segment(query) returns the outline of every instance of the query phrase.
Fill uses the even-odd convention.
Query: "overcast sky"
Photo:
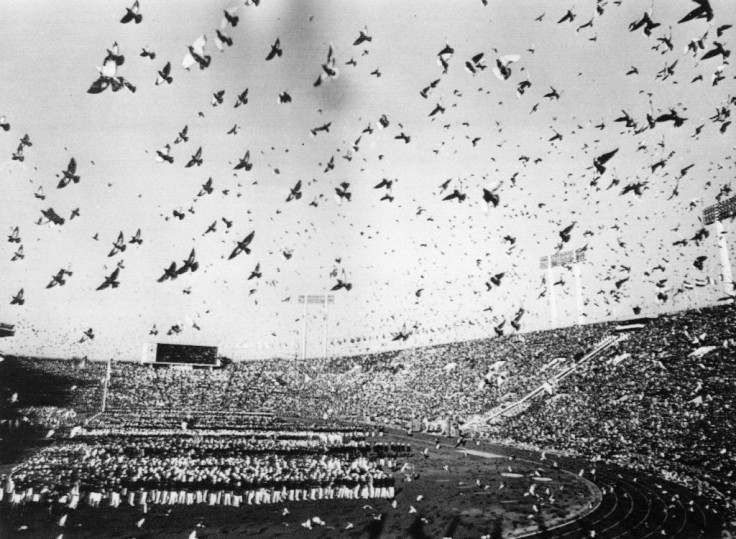
[[[587,322],[632,316],[634,306],[649,314],[712,303],[724,296],[715,231],[696,242],[703,208],[732,196],[734,127],[711,117],[734,110],[734,70],[721,56],[701,59],[717,42],[730,51],[736,4],[712,0],[714,18],[677,23],[698,5],[688,0],[655,0],[650,19],[659,24],[650,34],[628,28],[652,7],[650,0],[615,2],[591,2],[392,2],[262,2],[258,7],[240,2],[140,2],[141,24],[119,22],[132,2],[2,2],[3,30],[0,34],[0,109],[11,129],[0,132],[0,230],[10,235],[17,225],[21,243],[0,243],[0,321],[16,324],[16,336],[0,343],[1,351],[52,356],[137,357],[145,340],[216,345],[236,359],[296,353],[303,312],[297,295],[324,293],[345,277],[353,288],[337,290],[329,315],[329,338],[333,353],[483,337],[505,319],[504,331],[521,307],[521,331],[550,327],[549,306],[538,258],[558,251],[586,247],[588,260],[581,268]],[[116,71],[137,89],[87,94],[115,41],[126,60]],[[573,272],[555,271],[560,325],[576,322]],[[188,46],[204,33],[211,62],[207,69],[181,67]],[[200,268],[171,280],[156,282],[172,261],[179,267],[194,247]],[[233,45],[220,52],[215,46],[215,32],[230,7],[237,7],[238,24],[223,26]],[[310,305],[310,353],[321,352],[321,311]],[[339,76],[314,87],[332,45]],[[140,229],[143,243],[108,257],[120,231],[127,241]],[[73,156],[80,181],[58,189],[59,176]],[[506,81],[493,74],[497,59],[518,54]],[[227,260],[233,248],[253,230],[252,252]],[[119,287],[95,291],[120,261]],[[49,207],[67,220],[60,226],[38,221]],[[31,141],[22,162],[10,159],[25,133]],[[172,84],[155,85],[157,72],[171,61]],[[62,267],[72,272],[64,286],[45,287]],[[594,158],[617,149],[601,175],[593,167]],[[437,55],[447,45],[455,50],[445,74]],[[170,143],[174,164],[156,162],[156,153]],[[671,111],[686,121],[647,123]],[[188,168],[184,166],[200,146],[204,164]],[[501,199],[497,208],[484,203],[483,187]],[[248,150],[253,169],[232,170]],[[342,181],[349,183],[350,201],[334,196]],[[685,52],[689,41],[704,37],[702,50]],[[481,52],[485,54],[472,74],[464,65]],[[265,61],[277,38],[283,55]],[[285,201],[300,179],[302,198]],[[248,88],[248,103],[235,109],[236,98]],[[403,329],[412,336],[398,344],[390,339]],[[394,181],[391,190],[373,188],[384,178]],[[212,94],[224,90],[223,104],[212,106]],[[190,140],[173,143],[186,124]],[[197,196],[210,177],[214,192]],[[143,46],[156,53],[155,59],[139,56]],[[25,304],[9,304],[22,288]],[[640,182],[641,195],[621,189]],[[373,39],[354,46],[362,30]],[[456,189],[467,198],[444,201]],[[258,263],[263,277],[247,280]],[[559,232],[574,223],[567,243]],[[532,84],[519,96],[517,87],[527,79]],[[10,261],[21,244],[25,258]],[[291,103],[278,103],[283,91],[291,95]],[[503,272],[500,286],[485,284]],[[637,124],[627,128],[622,110]],[[329,122],[329,132],[309,132]],[[732,245],[735,226],[725,223]],[[570,9],[576,18],[558,24]],[[419,92],[437,80],[425,99]],[[675,63],[670,77],[657,74]]]

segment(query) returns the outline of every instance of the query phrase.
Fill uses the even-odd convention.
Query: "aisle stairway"
[[[475,417],[462,426],[462,430],[469,431],[481,431],[488,430],[489,426],[500,421],[504,418],[513,417],[522,413],[530,406],[532,399],[547,392],[552,388],[556,387],[559,383],[579,368],[597,357],[605,351],[620,342],[628,338],[628,334],[624,334],[607,336],[597,344],[592,351],[576,362],[556,374],[521,398],[510,404],[496,407],[484,414]]]

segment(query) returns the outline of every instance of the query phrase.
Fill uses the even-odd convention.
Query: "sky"
[[[508,335],[519,312],[520,332],[551,328],[549,297],[539,257],[585,247],[587,261],[580,265],[584,323],[660,313],[717,303],[725,294],[715,228],[699,221],[706,207],[732,197],[734,135],[728,117],[736,105],[733,67],[720,56],[701,58],[719,44],[730,51],[736,5],[726,0],[711,0],[714,16],[677,23],[698,5],[690,0],[546,2],[330,1],[280,2],[140,2],[141,24],[119,22],[133,2],[2,2],[0,114],[10,127],[0,132],[0,230],[21,240],[0,242],[0,321],[16,325],[16,336],[0,341],[0,352],[59,357],[136,359],[146,341],[217,345],[224,354],[239,359],[299,355],[304,313],[299,294],[334,294],[327,316],[328,353],[345,354],[493,336],[500,323]],[[556,267],[552,286],[559,309],[556,326],[578,321],[573,270]],[[125,59],[116,72],[137,89],[87,93],[114,42]],[[323,309],[308,305],[308,355],[323,353]],[[204,34],[211,62],[206,69],[181,67],[188,47]],[[173,261],[179,268],[194,248],[199,269],[157,282]],[[76,159],[79,182],[56,187],[71,158]],[[331,49],[338,74],[314,86]],[[252,232],[251,253],[228,258],[238,242]],[[656,25],[647,37],[643,29],[629,29],[647,13]],[[32,143],[21,162],[11,158],[26,133]],[[156,85],[157,73],[170,61],[173,83]],[[66,220],[63,225],[49,224],[40,211],[51,208]],[[233,40],[221,53],[214,44],[218,28]],[[96,290],[119,264],[118,286]],[[46,287],[61,268],[71,272],[63,286]],[[453,51],[445,74],[437,55],[448,44]],[[498,59],[512,71],[506,80],[493,73]],[[250,171],[233,169],[247,151],[253,165]],[[616,150],[600,174],[593,159]],[[108,257],[122,231],[127,249]],[[483,201],[483,188],[499,196],[497,207]],[[174,163],[155,161],[168,143]],[[202,166],[184,167],[201,146]],[[654,121],[672,110],[685,122]],[[335,196],[342,182],[349,183],[350,200]],[[725,238],[734,246],[734,224],[724,222]],[[265,60],[277,38],[283,55]],[[236,97],[247,88],[248,104],[235,108]],[[238,16],[237,27],[223,20],[224,9]],[[302,198],[286,201],[299,180]],[[688,52],[688,42],[700,39],[704,48]],[[224,91],[222,104],[213,106],[213,94]],[[174,142],[185,125],[189,141]],[[142,244],[127,243],[140,228]],[[212,193],[198,194],[212,177]],[[22,288],[24,304],[10,304]],[[248,280],[258,263],[263,276]],[[144,47],[155,53],[154,59],[139,55]],[[332,291],[339,279],[352,286]],[[457,190],[465,199],[443,199]],[[618,121],[626,112],[636,125]],[[385,178],[392,188],[374,188]],[[362,32],[371,38],[354,46]],[[639,184],[640,194],[623,188]],[[329,131],[309,132],[328,123]],[[278,102],[285,91],[292,102]],[[503,273],[498,286],[489,279]]]

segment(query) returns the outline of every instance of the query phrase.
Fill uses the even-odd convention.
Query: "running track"
[[[584,477],[598,487],[602,493],[601,503],[585,516],[554,528],[515,537],[534,538],[561,538],[572,539],[590,537],[610,539],[619,538],[669,538],[692,539],[720,538],[725,519],[713,503],[682,486],[654,477],[645,473],[598,462],[595,466],[596,474],[590,473],[593,467],[590,461],[559,456],[548,456],[546,461],[541,461],[541,454],[511,447],[484,443],[478,449],[506,457],[512,457],[546,467],[553,458],[559,464],[559,468],[577,474],[581,469],[585,469]],[[392,435],[407,441],[433,443],[434,437],[414,434],[411,438],[393,431]]]

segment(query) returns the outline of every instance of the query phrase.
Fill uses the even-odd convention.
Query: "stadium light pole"
[[[725,229],[722,221],[727,218],[733,218],[736,214],[736,196],[706,208],[703,212],[703,220],[705,225],[716,224],[717,242],[719,247],[722,273],[723,284],[725,292],[728,296],[732,296],[734,292],[733,276]]]
[[[587,247],[577,249],[558,253],[551,256],[545,256],[540,258],[540,268],[546,270],[547,291],[549,295],[550,311],[552,327],[556,327],[557,321],[557,309],[553,286],[553,267],[565,267],[572,266],[575,280],[576,307],[577,315],[577,324],[582,325],[584,318],[580,263],[586,261],[586,253]]]
[[[327,359],[327,342],[328,320],[328,313],[327,309],[328,299],[328,295],[324,295],[323,309],[324,317],[323,324],[324,322],[323,343],[323,359]]]
[[[303,302],[304,306],[303,311],[303,318],[302,339],[302,360],[306,360],[306,354],[307,332],[307,305],[308,303],[304,294],[301,298],[303,298]]]
[[[551,258],[552,257],[547,256],[540,258],[540,268],[546,270],[546,274],[547,294],[549,297],[551,328],[555,328],[557,321],[557,312],[553,284],[553,274]]]
[[[111,363],[112,359],[111,356],[108,359],[104,386],[103,393],[102,407],[101,412],[105,413],[106,409],[106,405],[108,392],[108,388],[110,380],[111,374]]]
[[[576,293],[576,303],[577,311],[578,325],[582,325],[584,320],[583,305],[580,264],[576,262],[573,266],[573,270],[575,279]]]
[[[334,303],[334,295],[330,294],[320,294],[316,295],[298,295],[298,302],[304,304],[303,313],[302,340],[302,359],[306,360],[307,327],[307,318],[308,314],[307,307],[308,304],[322,304],[324,312],[324,338],[323,349],[325,357],[327,353],[327,305]]]

